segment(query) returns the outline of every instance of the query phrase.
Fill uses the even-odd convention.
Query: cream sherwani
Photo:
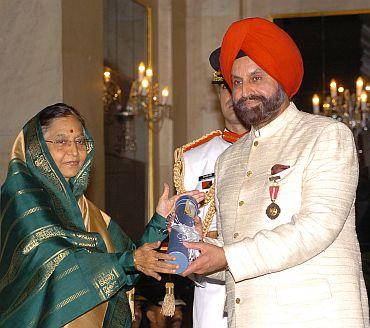
[[[351,131],[343,124],[331,119],[301,112],[292,104],[276,119],[258,131],[254,131],[242,138],[220,156],[216,166],[216,204],[221,243],[223,243],[229,269],[226,273],[227,308],[230,327],[267,328],[275,327],[344,328],[354,328],[369,327],[368,304],[361,266],[360,252],[355,229],[355,215],[354,206],[358,175],[357,155]],[[280,188],[276,202],[281,207],[281,214],[273,221],[264,213],[271,202],[269,192],[271,169],[275,164],[287,165],[289,168],[277,174]]]
[[[202,182],[209,180],[213,183],[214,177],[214,169],[215,163],[219,155],[227,148],[232,145],[220,136],[216,136],[210,140],[184,153],[184,167],[185,171],[184,178],[184,186],[186,190],[192,190],[196,189],[206,192],[209,190],[202,188]],[[202,287],[195,285],[194,295],[193,314],[193,328],[223,328],[227,327],[227,319],[224,315],[225,297],[225,287],[224,283],[214,282],[206,278],[201,278]],[[203,220],[208,210],[209,206],[200,207],[199,217]],[[217,230],[216,223],[216,219],[214,216],[209,230],[213,231]]]

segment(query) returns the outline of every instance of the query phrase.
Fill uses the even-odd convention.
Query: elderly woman
[[[177,267],[162,260],[173,260],[172,256],[154,251],[167,235],[166,219],[177,196],[168,199],[168,185],[161,197],[154,215],[148,224],[138,249],[109,216],[100,210],[84,196],[88,181],[94,146],[81,115],[73,108],[64,104],[55,104],[44,109],[27,123],[13,145],[7,178],[1,189],[0,298],[0,327],[131,327],[131,312],[126,292],[132,288],[140,271],[159,280],[159,273],[173,273]],[[193,196],[199,201],[204,197],[201,193],[193,192]]]

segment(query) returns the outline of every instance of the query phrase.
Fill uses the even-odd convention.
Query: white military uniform
[[[191,143],[187,146],[183,146],[183,165],[184,175],[183,186],[187,191],[196,189],[202,191],[207,192],[213,184],[214,178],[214,166],[217,159],[222,152],[229,147],[232,143],[224,140],[222,131],[215,131]],[[225,291],[225,284],[213,281],[208,278],[202,278],[202,286],[195,286],[193,312],[193,327],[198,328],[223,328],[227,327],[227,318],[224,312],[225,300],[226,296]],[[209,203],[200,209],[199,216],[203,221],[209,208]],[[216,216],[214,215],[208,231],[217,231],[216,220]],[[240,137],[234,134],[235,138]],[[226,133],[231,134],[228,130]]]

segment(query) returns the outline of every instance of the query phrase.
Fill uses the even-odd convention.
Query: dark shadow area
[[[357,14],[353,15],[323,16],[313,17],[278,18],[273,21],[282,28],[294,39],[300,50],[303,58],[305,71],[302,85],[298,93],[294,97],[294,101],[299,109],[308,112],[312,112],[312,97],[316,92],[323,100],[323,96],[329,94],[329,84],[331,79],[335,79],[341,85],[353,92],[355,89],[355,81],[359,75],[370,78],[369,72],[367,67],[370,63],[370,52],[367,48],[367,43],[370,43],[370,14]],[[366,65],[365,61],[369,61]]]
[[[321,99],[330,94],[329,85],[331,79],[335,79],[339,85],[349,89],[353,93],[356,88],[355,82],[358,76],[362,76],[369,84],[370,78],[370,13],[329,16],[277,18],[273,21],[286,31],[296,42],[302,54],[305,72],[301,88],[293,100],[299,109],[308,112],[312,112],[312,98],[315,93],[319,95]],[[367,286],[368,294],[370,290],[370,140],[369,125],[359,133],[354,133],[358,151],[360,169],[356,203],[356,229],[361,249],[364,275]]]

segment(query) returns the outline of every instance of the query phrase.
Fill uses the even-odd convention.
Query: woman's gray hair
[[[84,129],[85,127],[85,121],[82,115],[74,108],[73,107],[63,103],[56,103],[45,108],[40,112],[39,117],[40,123],[43,133],[45,133],[48,128],[51,124],[54,119],[59,118],[73,116],[75,116],[80,122]]]

